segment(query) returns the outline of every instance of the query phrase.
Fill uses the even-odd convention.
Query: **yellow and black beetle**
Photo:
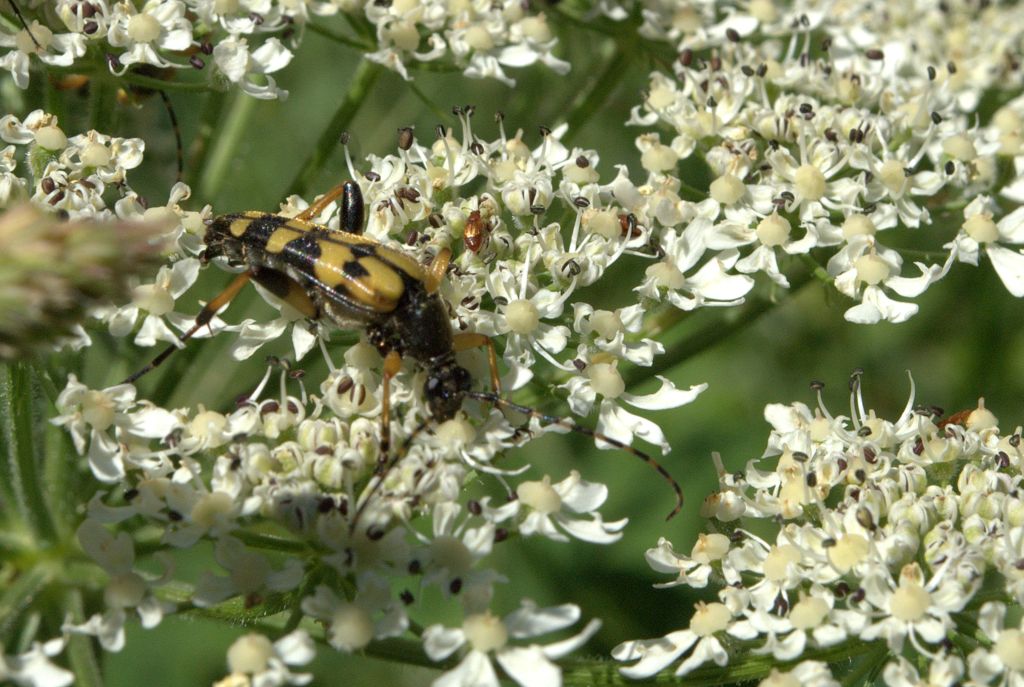
[[[406,253],[362,235],[365,205],[359,186],[351,180],[331,190],[294,218],[256,211],[219,215],[207,224],[203,262],[224,256],[229,264],[245,268],[226,289],[202,308],[193,325],[180,336],[182,342],[192,337],[251,280],[313,320],[326,319],[343,328],[361,328],[383,357],[381,452],[377,473],[379,478],[356,512],[352,526],[402,452],[390,458],[390,381],[400,370],[403,356],[414,359],[427,372],[422,394],[431,414],[429,420],[438,422],[452,419],[468,397],[516,411],[594,437],[644,460],[667,480],[676,493],[677,503],[668,518],[678,513],[684,500],[680,486],[660,464],[643,452],[569,420],[552,416],[502,398],[495,349],[490,338],[481,334],[452,331],[448,309],[438,291],[451,257],[449,249],[441,250],[426,267]],[[476,347],[487,347],[493,392],[472,391],[470,373],[454,360],[458,351]],[[310,221],[341,197],[341,232]],[[131,383],[161,363],[178,347],[171,345],[149,364],[124,381]]]

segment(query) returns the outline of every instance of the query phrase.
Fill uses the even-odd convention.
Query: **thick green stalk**
[[[196,133],[190,144],[186,146],[185,182],[192,188],[196,188],[210,152],[210,143],[214,136],[223,117],[224,108],[227,101],[227,93],[216,91],[207,95],[203,102]]]
[[[308,30],[324,37],[332,41],[359,51],[360,53],[370,52],[376,49],[373,44],[357,40],[327,28],[318,22],[309,22],[307,25]]]
[[[342,134],[349,126],[365,100],[373,84],[381,72],[381,68],[371,62],[362,60],[356,70],[347,93],[322,133],[313,151],[302,164],[300,170],[287,189],[286,195],[296,194],[301,196],[309,189],[326,161],[339,143]]]
[[[25,611],[52,580],[56,571],[51,567],[36,565],[17,575],[0,594],[0,642],[7,646],[11,645],[15,631]],[[4,551],[4,558],[10,558],[10,554]]]
[[[69,637],[67,655],[70,666],[75,675],[75,686],[80,687],[101,687],[104,683],[96,653],[96,645],[89,636],[73,634]],[[69,589],[65,597],[63,605],[64,614],[77,624],[85,621],[84,606],[80,590],[76,589]]]
[[[198,185],[200,198],[208,202],[215,201],[225,182],[232,178],[230,174],[230,166],[235,160],[238,147],[248,130],[250,121],[256,106],[257,100],[242,93],[236,93],[230,105],[217,136],[213,139],[214,143],[203,167]]]
[[[42,391],[34,381],[32,368],[27,363],[12,363],[0,367],[0,459],[3,463],[2,493],[4,498],[3,509],[9,513],[15,507],[21,520],[37,539],[53,540],[55,531],[40,475],[42,465],[41,426],[46,420],[37,410],[37,397],[42,395]]]
[[[631,55],[627,47],[616,43],[614,51],[604,68],[590,80],[587,87],[577,95],[565,120],[569,126],[562,142],[569,146],[588,120],[605,105],[629,70]]]

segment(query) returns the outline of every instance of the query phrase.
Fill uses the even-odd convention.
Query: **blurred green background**
[[[918,301],[922,311],[907,324],[862,326],[845,323],[841,314],[852,303],[817,282],[790,293],[768,291],[762,283],[752,295],[754,301],[770,303],[762,313],[691,355],[666,359],[663,373],[681,387],[708,381],[710,388],[692,406],[647,414],[665,428],[674,450],[662,462],[683,484],[688,499],[683,513],[667,525],[662,519],[673,503],[670,490],[649,469],[621,451],[596,451],[584,437],[558,435],[531,443],[520,458],[534,463],[533,479],[547,473],[560,480],[571,468],[610,486],[611,498],[602,511],[607,519],[630,518],[623,540],[607,547],[519,539],[497,546],[492,565],[511,580],[497,589],[496,611],[511,611],[524,596],[544,605],[573,602],[605,623],[588,651],[603,655],[623,639],[657,636],[685,626],[695,600],[712,596],[683,588],[656,591],[650,586],[665,579],[649,570],[642,555],[664,535],[687,553],[702,525],[697,513],[702,500],[716,485],[710,453],[718,450],[731,470],[762,453],[769,430],[762,411],[767,402],[815,401],[808,383],[823,380],[826,401],[833,414],[849,414],[847,378],[853,368],[863,368],[867,402],[883,416],[894,418],[905,405],[909,389],[906,370],[914,372],[918,403],[942,406],[950,413],[971,407],[981,395],[1008,431],[1017,424],[1024,381],[1020,303],[1010,297],[987,265],[982,270],[961,266]],[[633,182],[642,181],[634,139],[642,130],[622,126],[632,106],[639,102],[653,64],[649,55],[633,44],[560,30],[563,56],[575,69],[562,78],[542,67],[509,72],[520,82],[514,90],[494,81],[470,81],[457,72],[415,71],[412,85],[381,68],[350,126],[354,158],[394,151],[397,127],[414,125],[420,142],[433,141],[435,125],[455,126],[452,105],[475,104],[474,132],[483,139],[495,138],[494,112],[503,110],[509,135],[521,126],[531,147],[539,143],[538,125],[559,125],[581,98],[599,105],[569,142],[600,152],[602,180],[610,180],[619,161],[635,170]],[[193,209],[209,201],[217,212],[276,208],[343,98],[361,57],[309,31],[291,66],[275,76],[291,96],[285,101],[256,101],[229,95],[224,100],[223,123],[242,132],[221,166],[196,180]],[[205,685],[225,674],[224,650],[244,630],[172,616],[152,632],[132,626],[126,651],[104,657],[109,685],[136,685],[143,674],[150,685]],[[242,364],[225,364],[228,337],[195,343],[140,384],[143,393],[172,406],[201,402],[221,410],[231,409],[234,396],[249,389],[264,369],[262,353]],[[158,97],[108,113],[110,134],[147,138],[147,160],[130,182],[154,204],[163,204],[174,175],[174,142]],[[321,648],[312,670],[329,684],[425,685],[438,674]],[[100,387],[118,382],[150,355],[100,333],[80,368],[86,384]],[[736,320],[740,311],[711,308],[686,319],[663,337],[668,346],[684,344],[693,333]],[[187,145],[196,135],[203,101],[191,94],[170,91]],[[347,176],[340,148],[333,149],[306,196],[325,190]],[[603,308],[629,304],[633,293],[616,290],[614,274],[605,288],[588,288],[578,296]],[[955,235],[959,223],[940,224],[919,231],[934,249]],[[229,320],[269,310],[250,292],[228,311]],[[60,93],[68,134],[86,128],[74,119],[76,93]],[[213,295],[225,281],[225,275],[208,269],[195,293]],[[40,85],[26,95],[3,91],[14,112],[34,104]],[[689,184],[706,189],[707,180],[696,169],[683,175]],[[208,560],[209,551],[199,548],[183,566]],[[639,270],[645,264],[628,257],[619,270]],[[653,391],[657,383],[648,378],[630,391]],[[288,341],[264,351],[288,356]],[[311,364],[309,380],[317,380],[322,364]],[[429,95],[433,108],[412,90]],[[546,409],[563,414],[569,411],[556,405]]]

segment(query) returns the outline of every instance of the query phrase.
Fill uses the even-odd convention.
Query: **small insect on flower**
[[[491,223],[483,218],[479,210],[474,210],[469,213],[466,221],[463,234],[463,238],[466,248],[474,253],[479,253],[488,242],[492,228]]]
[[[621,214],[618,216],[621,234],[625,238],[636,238],[642,234],[638,226],[637,217],[632,213],[627,214]]]
[[[375,474],[378,478],[362,499],[349,526],[353,528],[392,468],[401,460],[412,439],[432,422],[451,420],[468,397],[593,437],[639,458],[661,474],[676,492],[677,502],[669,518],[680,511],[683,500],[682,488],[660,464],[643,452],[568,419],[552,416],[502,398],[495,346],[490,338],[480,333],[453,332],[447,305],[438,292],[451,258],[450,249],[441,249],[425,267],[410,255],[362,235],[365,205],[359,185],[349,180],[328,192],[296,217],[253,211],[221,215],[208,222],[203,262],[222,256],[231,265],[244,268],[224,291],[207,303],[180,338],[187,341],[252,280],[312,320],[328,320],[341,328],[364,329],[368,340],[383,356],[380,456]],[[414,359],[427,374],[422,391],[429,413],[392,457],[390,449],[390,380],[400,371],[403,357]],[[456,362],[456,352],[484,346],[488,354],[492,392],[473,391],[471,374]],[[310,221],[330,204],[341,197],[341,232]],[[164,361],[178,348],[173,344],[124,382],[132,383]]]

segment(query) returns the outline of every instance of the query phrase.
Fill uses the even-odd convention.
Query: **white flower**
[[[96,636],[106,651],[119,652],[125,645],[124,625],[127,619],[126,609],[135,609],[143,627],[149,629],[159,624],[166,613],[174,611],[174,605],[158,599],[150,588],[166,583],[173,573],[170,557],[163,557],[163,562],[167,568],[163,576],[154,580],[149,579],[134,571],[135,552],[131,536],[124,531],[115,536],[95,519],[87,518],[79,527],[77,534],[80,543],[87,554],[101,566],[110,577],[104,592],[104,600],[108,610],[102,614],[95,614],[78,626],[67,621],[64,626],[65,631]]]
[[[730,543],[728,537],[719,533],[708,534],[700,533],[690,556],[684,556],[675,552],[671,542],[663,537],[659,538],[657,547],[649,549],[645,552],[645,559],[654,571],[677,574],[677,579],[669,582],[655,584],[655,588],[665,588],[683,585],[699,588],[705,588],[714,570],[714,564],[723,559],[729,551]]]
[[[215,549],[216,560],[229,574],[225,576],[215,575],[210,571],[204,571],[195,586],[192,603],[201,608],[212,606],[232,596],[241,596],[247,599],[256,599],[261,592],[286,592],[295,589],[301,583],[304,570],[300,560],[288,559],[279,570],[275,570],[265,556],[248,549],[237,539],[231,536],[222,536],[217,541]],[[219,492],[212,492],[207,502],[197,507],[212,511],[231,508],[231,500],[227,495]],[[194,507],[192,515],[198,515]]]
[[[1019,207],[1000,218],[997,223],[994,219],[995,208],[991,198],[983,195],[973,199],[964,209],[964,223],[954,240],[943,247],[951,250],[952,257],[961,262],[977,265],[980,248],[983,247],[996,272],[1009,292],[1016,297],[1024,297],[1024,256],[1020,251],[1007,248],[1001,243],[1016,244],[1024,243],[1024,208]]]
[[[852,298],[860,300],[860,304],[847,310],[844,316],[848,321],[865,324],[872,324],[880,321],[903,322],[917,313],[918,305],[899,301],[887,297],[883,287],[887,287],[904,296],[913,297],[921,294],[933,283],[942,278],[948,270],[949,262],[944,265],[929,265],[919,262],[915,263],[920,273],[916,278],[901,277],[902,259],[898,252],[884,247],[871,236],[854,236],[844,248],[833,256],[828,265],[828,272],[835,277],[835,285],[838,290]]]
[[[214,47],[213,56],[215,64],[220,73],[230,82],[236,84],[248,95],[261,99],[287,98],[287,91],[277,88],[275,79],[268,75],[286,67],[294,55],[277,38],[270,38],[254,50],[250,50],[247,39],[232,36],[219,42]]]
[[[637,395],[625,391],[625,384],[617,368],[617,360],[598,352],[588,364],[584,355],[576,359],[584,365],[581,375],[570,378],[562,387],[569,391],[568,403],[575,414],[585,416],[589,414],[599,394],[603,397],[599,406],[599,414],[596,431],[626,445],[631,445],[635,436],[660,447],[663,453],[668,453],[670,447],[660,427],[650,420],[625,410],[617,401],[645,410],[661,410],[678,407],[691,403],[707,388],[707,384],[692,385],[688,390],[678,389],[670,380],[661,376],[655,376],[662,385],[653,394]],[[598,445],[608,449],[615,447],[599,440]]]
[[[114,5],[107,36],[110,45],[125,49],[111,65],[111,70],[120,76],[132,65],[137,63],[148,64],[158,67],[180,67],[188,65],[177,64],[164,58],[158,51],[183,51],[189,48],[193,43],[192,27],[185,15],[186,5],[178,0],[148,0],[140,11],[130,2],[124,1]]]
[[[834,595],[825,587],[812,587],[809,594],[801,593],[799,600],[790,607],[787,616],[780,617],[763,608],[748,610],[746,614],[750,628],[759,635],[767,636],[765,644],[757,649],[757,653],[771,653],[778,661],[791,661],[803,654],[809,642],[818,647],[826,647],[838,644],[847,638],[847,625],[858,625],[863,615],[853,611],[837,611],[834,607],[835,602]]]
[[[142,139],[113,137],[92,130],[69,138],[67,147],[61,154],[61,162],[68,173],[77,178],[87,178],[93,175],[105,184],[123,184],[126,180],[128,170],[135,169],[142,163],[145,144]]]
[[[964,663],[960,658],[944,654],[930,658],[928,662],[928,671],[926,677],[922,677],[917,668],[905,658],[900,656],[886,665],[883,674],[884,683],[890,687],[954,687],[961,684],[961,679],[964,673]]]
[[[238,639],[228,648],[227,659],[230,676],[215,684],[220,685],[231,685],[238,684],[231,679],[238,675],[244,680],[244,684],[254,687],[277,687],[281,685],[306,685],[312,681],[313,677],[310,673],[293,673],[287,666],[304,665],[312,661],[315,655],[315,645],[305,630],[299,629],[292,632],[273,643],[263,635],[255,633],[246,634]]]
[[[169,326],[168,321],[182,331],[191,327],[195,317],[174,311],[175,302],[196,282],[199,274],[200,262],[197,258],[185,258],[175,262],[172,267],[163,266],[152,283],[138,285],[133,291],[133,303],[114,309],[101,311],[103,319],[108,322],[110,333],[115,336],[125,336],[133,329],[140,314],[144,312],[145,317],[133,341],[139,346],[152,346],[161,341],[179,344],[179,338]],[[209,324],[196,331],[192,338],[202,338],[224,328],[225,324],[216,317]]]
[[[86,40],[84,35],[77,33],[68,33],[54,34],[51,29],[34,20],[29,25],[13,34],[0,32],[0,47],[13,48],[0,57],[0,68],[10,71],[16,85],[22,89],[27,88],[29,81],[29,67],[32,55],[45,64],[60,67],[68,67],[85,54],[86,48]]]
[[[339,650],[351,653],[363,650],[372,640],[398,636],[408,630],[409,622],[403,603],[393,598],[385,580],[371,575],[363,575],[354,598],[351,602],[340,598],[326,586],[318,585],[313,596],[305,597],[302,601],[303,612],[324,622],[328,643]]]
[[[644,338],[639,341],[627,340],[627,335],[640,332],[643,326],[644,308],[638,304],[613,311],[605,310],[595,310],[589,303],[573,303],[573,329],[581,334],[593,336],[593,345],[600,350],[612,356],[625,359],[636,365],[649,366],[653,363],[654,356],[664,352],[664,345],[652,339]]]
[[[520,608],[502,619],[486,612],[465,615],[460,628],[447,628],[439,624],[428,626],[423,633],[424,650],[433,661],[442,661],[467,643],[470,647],[460,663],[432,683],[433,687],[496,687],[500,684],[489,654],[514,681],[524,687],[560,687],[562,673],[553,660],[561,658],[585,644],[600,627],[600,620],[591,620],[577,635],[546,645],[514,646],[509,640],[527,640],[539,635],[564,629],[577,622],[581,615],[578,607],[570,604],[555,607],[539,608],[525,599]]]
[[[750,276],[729,274],[739,259],[739,253],[735,250],[724,250],[703,264],[690,276],[686,276],[685,272],[698,264],[706,251],[702,239],[687,231],[680,233],[671,228],[661,234],[661,246],[665,253],[664,259],[649,266],[646,271],[644,281],[634,290],[646,297],[661,300],[663,290],[668,301],[682,310],[689,311],[700,307],[713,306],[725,307],[742,304],[745,295],[754,287],[754,281]]]
[[[971,598],[939,572],[927,584],[920,568],[916,563],[905,565],[900,573],[898,585],[893,582],[887,572],[878,571],[868,575],[863,583],[867,601],[884,614],[879,620],[866,627],[860,634],[862,639],[871,640],[884,637],[892,650],[897,652],[901,650],[905,639],[909,639],[917,651],[927,656],[931,655],[928,649],[920,645],[919,639],[932,644],[940,642],[954,623],[949,614],[961,610]]]
[[[1006,604],[990,601],[983,604],[978,617],[978,625],[991,643],[988,648],[980,647],[971,653],[968,659],[969,673],[972,680],[980,684],[992,684],[993,679],[1000,678],[999,684],[1009,687],[1021,687],[1024,683],[1024,626],[1008,628],[1004,627],[1007,611]]]
[[[532,263],[528,248],[527,256],[522,265],[520,274],[516,275],[509,269],[500,269],[487,274],[487,290],[492,297],[504,303],[501,310],[488,318],[487,333],[506,335],[507,342],[504,358],[517,360],[526,367],[532,366],[532,350],[556,365],[560,366],[552,356],[565,349],[569,332],[568,328],[562,325],[552,325],[542,320],[561,317],[566,300],[572,293],[572,286],[562,293],[548,288],[530,289],[529,271]]]
[[[431,537],[421,536],[421,540],[427,545],[426,560],[422,562],[424,571],[423,584],[435,584],[447,594],[456,594],[464,591],[474,595],[479,592],[474,588],[490,589],[496,581],[505,581],[505,577],[490,569],[477,567],[478,563],[492,551],[496,528],[494,522],[485,522],[479,527],[468,527],[469,519],[458,521],[462,509],[457,503],[443,502],[433,506],[433,529]]]
[[[759,683],[757,687],[792,687],[796,685],[806,685],[814,687],[838,687],[842,684],[833,677],[828,664],[818,661],[809,660],[800,662],[790,670],[784,671],[777,668],[772,668],[770,674]]]
[[[600,514],[595,511],[606,501],[608,491],[605,485],[582,480],[579,473],[573,470],[567,478],[553,485],[547,475],[540,481],[523,481],[516,488],[518,503],[530,510],[519,527],[520,533],[525,536],[539,534],[555,541],[570,541],[559,529],[578,539],[592,543],[606,544],[618,541],[622,536],[621,531],[628,522],[626,518],[612,522],[604,522]],[[574,518],[565,513],[565,509],[581,515],[590,515],[590,519]]]
[[[612,657],[620,661],[636,661],[633,665],[620,669],[621,673],[630,679],[641,679],[655,675],[674,662],[685,653],[690,653],[674,672],[675,676],[684,676],[710,660],[720,667],[728,663],[728,654],[716,633],[725,632],[732,635],[733,615],[726,605],[716,602],[707,604],[700,602],[695,605],[695,611],[688,629],[673,632],[661,638],[646,640],[634,640],[621,643],[612,650]]]
[[[75,679],[74,673],[53,663],[50,659],[63,651],[67,643],[67,639],[59,637],[43,643],[33,642],[29,649],[20,654],[10,655],[4,654],[2,645],[0,645],[0,681],[9,681],[19,687],[66,687],[74,683]]]
[[[128,411],[135,406],[135,389],[130,385],[120,384],[100,391],[88,389],[72,374],[56,402],[56,407],[60,415],[50,420],[52,424],[66,427],[71,434],[74,445],[79,454],[85,453],[87,446],[90,467],[98,480],[110,483],[120,480],[125,475],[124,448],[116,439],[118,425],[128,423]]]

